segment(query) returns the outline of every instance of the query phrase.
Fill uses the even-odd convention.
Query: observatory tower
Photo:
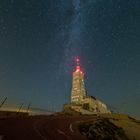
[[[80,65],[80,61],[77,57],[76,62],[77,64],[75,69],[73,73],[72,82],[71,99],[70,103],[65,104],[64,107],[64,111],[69,112],[69,109],[71,109],[77,112],[80,112],[82,114],[92,114],[107,113],[111,113],[109,109],[108,110],[107,105],[98,99],[92,96],[88,95],[87,95],[84,84],[84,74],[81,69]]]
[[[73,73],[72,87],[71,96],[71,103],[80,104],[82,104],[83,100],[86,95],[84,83],[84,74],[81,69],[80,66],[80,61],[78,57],[76,60],[77,66],[76,64],[76,68]]]

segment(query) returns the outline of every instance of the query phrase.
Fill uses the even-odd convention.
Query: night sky
[[[70,101],[72,74],[75,67],[75,57],[79,57],[81,61],[81,66],[85,74],[85,83],[88,94],[97,97],[116,110],[140,118],[140,46],[140,0],[0,0],[0,98],[9,97],[4,106],[18,106],[23,102],[25,107],[31,102],[33,107],[48,109],[52,109],[56,111],[61,110],[63,104]]]

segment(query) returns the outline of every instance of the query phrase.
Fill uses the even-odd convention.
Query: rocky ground
[[[101,119],[93,123],[92,122],[81,124],[79,126],[79,130],[81,134],[86,135],[89,140],[94,140],[92,139],[99,140],[121,140],[119,139],[124,140],[128,140],[128,138],[125,133],[123,129],[120,127],[118,127],[112,123],[112,122],[108,120],[110,119]]]
[[[86,135],[89,140],[140,140],[140,121],[134,119],[127,116],[128,115],[114,114],[106,115],[101,115],[97,121],[95,122],[88,122],[79,124],[79,130],[82,135]]]
[[[32,140],[30,139],[39,140],[43,139],[52,140],[68,140],[66,139],[75,140],[140,140],[140,121],[137,120],[132,118],[127,115],[119,114],[102,114],[87,115],[83,115],[69,108],[55,114],[49,115],[32,116],[20,115],[11,116],[3,117],[1,115],[0,122],[0,139],[5,140]]]

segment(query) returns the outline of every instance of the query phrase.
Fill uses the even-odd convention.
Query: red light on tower
[[[77,56],[76,59],[77,66],[81,65],[80,64],[80,60]]]
[[[76,72],[79,72],[80,70],[80,66],[76,66]]]
[[[76,61],[77,63],[80,62],[79,58],[76,58]]]
[[[80,59],[78,58],[76,58],[76,62],[77,64],[76,68],[76,72],[80,72],[82,75],[82,72],[80,66]]]

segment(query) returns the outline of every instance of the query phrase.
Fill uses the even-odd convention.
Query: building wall
[[[98,113],[102,112],[100,113],[111,113],[108,109],[106,105],[102,102],[98,100],[97,99],[96,105],[97,103]]]
[[[85,97],[83,101],[83,106],[85,104],[89,104],[89,111],[97,112],[96,111],[97,105],[96,104],[96,100],[93,99],[89,97]]]
[[[83,103],[83,109],[85,104],[86,105],[89,104],[89,111],[91,111],[95,113],[110,113],[110,112],[105,104],[99,100],[92,98],[87,96],[87,97],[84,98]]]
[[[79,71],[78,72],[74,72],[73,74],[72,87],[71,100],[72,104],[73,102],[79,104],[81,104],[83,100],[83,98],[85,95],[84,79],[83,77],[85,76]]]

